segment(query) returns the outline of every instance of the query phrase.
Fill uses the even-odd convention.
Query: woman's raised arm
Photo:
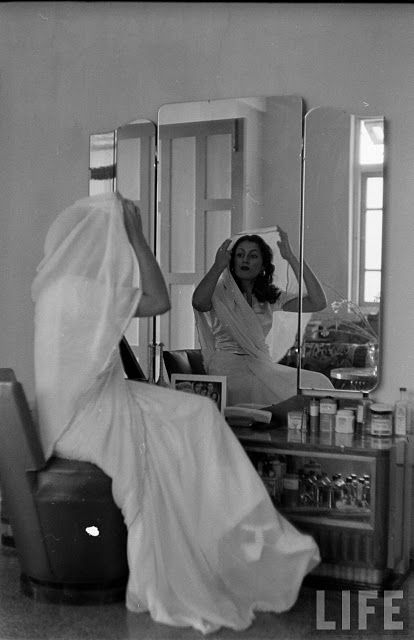
[[[138,260],[140,272],[140,286],[142,290],[142,294],[135,313],[136,317],[145,317],[159,315],[167,312],[170,308],[170,301],[165,281],[157,261],[148,244],[143,233],[141,217],[139,209],[131,200],[124,199],[120,196],[122,204],[125,228],[130,242]]]
[[[229,265],[231,254],[228,248],[231,243],[231,239],[226,239],[222,244],[217,251],[214,263],[194,291],[192,299],[192,306],[197,310],[203,312],[209,311],[212,307],[212,297],[219,278],[224,269]]]
[[[327,301],[325,293],[318,279],[307,263],[303,261],[303,279],[306,286],[307,293],[302,297],[302,312],[311,312],[323,310],[327,306]],[[286,259],[289,264],[292,268],[298,281],[299,281],[299,262],[297,258],[294,254],[290,246],[287,233],[278,226],[278,230],[281,238],[278,244],[282,258]],[[286,302],[282,309],[285,311],[292,311],[297,312],[299,308],[299,298],[294,298]]]

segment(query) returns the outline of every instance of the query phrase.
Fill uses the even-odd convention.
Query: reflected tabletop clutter
[[[342,367],[342,368],[331,369],[330,375],[335,387],[339,389],[348,390],[363,391],[367,389],[372,389],[377,384],[377,371],[375,367]]]

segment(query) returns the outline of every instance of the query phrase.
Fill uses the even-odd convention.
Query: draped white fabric
[[[320,561],[317,545],[310,536],[301,534],[275,510],[265,488],[235,436],[211,399],[124,379],[118,348],[119,339],[134,313],[141,293],[134,285],[137,265],[123,226],[121,204],[117,196],[108,194],[80,200],[58,217],[46,239],[45,256],[32,287],[36,306],[35,345],[37,404],[42,440],[46,453],[94,462],[112,477],[114,498],[123,512],[128,529],[128,561],[130,571],[125,605],[133,612],[149,611],[155,621],[176,626],[191,626],[206,634],[224,625],[237,630],[250,626],[256,609],[280,612],[293,606],[304,576]]]
[[[80,200],[60,214],[49,229],[45,242],[43,258],[32,286],[32,297],[35,303],[35,367],[37,406],[43,443],[48,456],[57,438],[81,408],[83,399],[100,374],[105,370],[139,302],[140,292],[134,285],[134,270],[136,261],[124,227],[120,201],[116,195],[110,194]]]
[[[134,487],[135,497],[131,497],[132,512],[123,514],[129,522],[136,516],[138,493],[142,488],[143,462],[141,452],[144,436],[141,425],[138,435],[126,386],[114,373],[114,365],[119,358],[118,344],[136,309],[140,298],[140,290],[135,287],[137,264],[124,227],[121,204],[117,194],[105,194],[79,200],[62,212],[50,227],[44,244],[44,257],[38,268],[32,287],[32,297],[35,303],[35,368],[36,406],[40,433],[46,457],[51,455],[58,440],[64,432],[78,424],[100,424],[100,438],[111,452],[110,466],[105,465],[104,470],[112,476],[114,464],[122,465],[124,457],[123,442],[116,439],[110,429],[115,413],[119,428],[133,434],[134,443],[137,447],[137,459],[131,462],[128,471],[135,480],[135,484],[122,475],[114,477],[114,492],[117,498]]]

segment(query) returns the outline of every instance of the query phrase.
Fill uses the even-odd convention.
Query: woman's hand
[[[226,239],[220,246],[216,254],[214,265],[218,270],[223,271],[229,265],[231,256],[231,251],[228,250],[228,248],[232,242],[231,239]]]
[[[280,241],[277,242],[280,251],[281,257],[289,262],[293,256],[293,252],[290,246],[288,235],[280,226],[276,226],[280,236]]]

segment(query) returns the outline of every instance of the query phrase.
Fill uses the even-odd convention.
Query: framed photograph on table
[[[227,392],[226,383],[226,376],[216,376],[193,374],[176,373],[171,375],[171,385],[174,389],[207,397],[213,400],[217,405],[220,412],[224,414],[224,409],[226,405],[226,396]]]

